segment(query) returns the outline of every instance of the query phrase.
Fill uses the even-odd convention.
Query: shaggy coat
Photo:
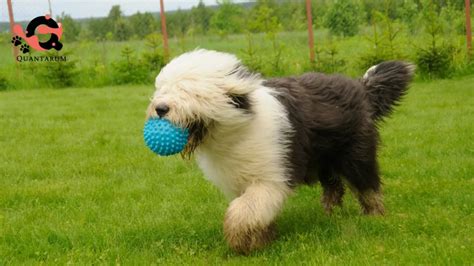
[[[160,116],[190,130],[190,137],[183,155],[196,154],[197,162],[207,178],[213,182],[231,201],[224,219],[224,234],[230,246],[238,252],[247,253],[268,244],[275,236],[274,221],[287,197],[297,184],[320,182],[323,188],[322,205],[329,214],[336,205],[341,205],[344,192],[344,182],[355,193],[365,214],[380,214],[384,212],[377,158],[378,133],[376,124],[389,114],[406,91],[413,73],[413,65],[397,61],[385,62],[370,68],[359,81],[341,76],[310,73],[300,76],[265,80],[258,75],[247,70],[234,55],[212,51],[198,50],[178,56],[162,69],[156,80],[156,91],[147,110],[147,116]]]

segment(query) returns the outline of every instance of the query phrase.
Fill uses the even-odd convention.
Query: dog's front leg
[[[283,182],[275,182],[262,181],[254,183],[247,187],[242,195],[231,202],[225,216],[224,225],[224,231],[226,239],[231,248],[240,253],[246,254],[267,244],[275,237],[275,230],[273,222],[280,210],[290,190],[287,184]]]

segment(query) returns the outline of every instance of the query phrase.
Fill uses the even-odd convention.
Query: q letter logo
[[[59,40],[60,40],[62,36],[63,30],[61,23],[58,23],[52,18],[48,15],[37,17],[30,21],[27,27],[25,33],[19,24],[14,25],[14,32],[16,36],[12,38],[12,44],[16,46],[20,46],[20,50],[24,53],[28,53],[30,51],[30,47],[38,51],[44,51],[49,50],[53,48],[58,51],[62,49],[63,45]],[[50,34],[50,39],[45,42],[40,42],[38,37],[34,34]],[[23,40],[26,42],[24,44]]]

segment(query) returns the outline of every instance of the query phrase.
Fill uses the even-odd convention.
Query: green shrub
[[[111,78],[109,74],[109,71],[105,65],[99,60],[93,60],[93,62],[85,64],[85,66],[80,69],[80,73],[81,79],[78,80],[78,85],[88,87],[105,86],[111,83]]]
[[[315,51],[316,59],[315,57],[315,62],[310,65],[310,70],[326,73],[343,73],[346,66],[346,61],[338,56],[339,52],[338,48],[331,42],[328,46],[321,48],[316,48]]]
[[[457,64],[456,66],[455,73],[453,73],[457,76],[461,76],[472,75],[474,74],[474,60],[469,61],[465,62],[462,64]]]
[[[163,56],[161,52],[157,50],[156,50],[148,52],[144,52],[142,55],[142,60],[146,68],[149,72],[159,72],[160,69],[165,65],[165,61]]]
[[[216,33],[223,38],[232,33],[237,33],[242,31],[243,20],[244,10],[240,6],[235,4],[229,0],[223,0],[221,1],[217,1],[219,7],[213,14],[210,20],[210,26],[212,31]]]
[[[263,32],[269,34],[278,32],[281,27],[278,18],[275,14],[275,11],[270,7],[266,1],[260,1],[257,7],[252,10],[248,23],[248,29],[252,32]]]
[[[149,73],[145,65],[140,58],[134,58],[134,51],[129,47],[127,46],[121,50],[121,59],[112,63],[113,75],[113,84],[141,84],[151,82],[149,78]]]
[[[48,52],[44,55],[49,57],[62,56],[68,59],[65,61],[57,60],[59,61],[40,62],[35,65],[35,72],[38,78],[45,84],[50,87],[59,88],[70,87],[74,85],[75,78],[78,73],[77,70],[76,62],[70,59],[71,57],[69,52],[65,52],[60,54],[57,52]]]
[[[384,61],[398,59],[402,59],[403,57],[398,49],[399,45],[396,40],[402,28],[397,22],[392,20],[388,15],[374,10],[372,17],[372,35],[369,39],[372,49],[368,50],[368,52],[360,57],[358,64],[362,70],[365,70]],[[380,32],[379,32],[379,24],[380,26]]]
[[[247,46],[245,49],[241,49],[243,62],[250,70],[261,73],[265,76],[278,76],[288,74],[285,55],[285,46],[277,37],[277,33],[266,33],[264,37],[260,42],[259,45],[255,45],[254,39],[252,34],[248,32],[246,37],[247,41]],[[271,48],[268,47],[269,44]]]
[[[443,45],[439,46],[434,45],[427,48],[421,48],[416,51],[416,62],[419,73],[424,77],[429,79],[434,78],[445,78],[449,77],[452,73],[452,55],[455,51],[455,47],[447,45]]]
[[[246,50],[244,50],[245,57],[244,62],[248,63],[251,69],[262,73],[267,76],[277,76],[285,74],[284,61],[284,56],[285,45],[279,40],[278,35],[282,27],[281,26],[273,8],[271,6],[271,1],[262,0],[258,2],[256,7],[252,11],[248,24],[248,28],[249,32],[247,34],[248,45]],[[263,58],[257,54],[257,49],[254,48],[252,37],[250,32],[261,32],[265,34],[264,40],[269,42],[272,48],[271,53]]]
[[[285,73],[285,58],[283,57],[285,49],[285,45],[281,42],[278,40],[276,35],[267,35],[267,37],[270,41],[272,45],[273,50],[271,55],[268,57],[269,61],[267,65],[271,67],[266,69],[266,72],[264,69],[264,74],[268,76],[277,76],[284,75]]]
[[[158,74],[159,70],[165,65],[165,59],[161,47],[161,41],[162,43],[161,34],[153,33],[146,36],[145,40],[145,44],[149,50],[142,54],[142,59],[148,71],[154,75]]]
[[[6,77],[0,75],[0,91],[7,90],[9,87],[9,83]]]
[[[324,26],[328,28],[333,34],[345,36],[353,36],[357,34],[359,29],[358,30],[359,20],[360,22],[359,14],[360,10],[359,10],[358,6],[351,2],[347,1],[343,1],[339,0],[334,3],[329,9],[326,14],[324,22]]]
[[[256,48],[252,34],[249,32],[247,32],[246,37],[247,45],[245,49],[241,49],[242,55],[242,59],[244,63],[251,71],[260,72],[262,71],[262,58],[260,54],[260,51]]]
[[[424,3],[423,10],[421,17],[425,32],[428,36],[428,44],[423,47],[417,48],[415,55],[417,66],[420,74],[425,78],[445,78],[450,76],[453,71],[452,67],[454,58],[457,52],[457,50],[450,39],[440,42],[439,39],[441,39],[443,31],[443,24],[436,10],[436,6],[432,1],[426,0]]]
[[[413,34],[414,34],[419,31],[420,26],[418,22],[419,14],[419,7],[417,2],[415,1],[408,0],[404,0],[401,4],[398,9],[399,15],[399,17],[402,21],[407,27],[409,32]]]
[[[460,10],[456,9],[454,3],[451,1],[447,1],[446,6],[442,7],[440,11],[439,17],[441,18],[443,25],[443,30],[446,35],[461,34],[461,35],[465,34],[465,17],[464,10]]]

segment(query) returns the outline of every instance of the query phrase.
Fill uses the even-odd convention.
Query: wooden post
[[[465,4],[466,20],[466,30],[467,48],[467,52],[468,60],[472,59],[471,58],[472,48],[472,34],[471,23],[470,4],[470,0],[465,0]]]
[[[12,5],[11,0],[7,0],[8,10],[9,16],[10,28],[11,36],[14,37],[15,35],[13,30],[15,21],[14,22],[14,17]],[[16,59],[18,55],[18,49],[16,46],[12,45],[14,59],[16,62]]]
[[[51,5],[51,2],[52,1],[48,0],[49,9],[49,13],[50,17],[54,17],[53,16]]]
[[[314,48],[314,41],[313,30],[312,15],[311,0],[306,0],[306,13],[307,17],[308,37],[308,41],[310,57],[310,62],[313,63],[314,63],[315,59]]]
[[[163,0],[160,0],[160,15],[162,31],[163,44],[164,50],[164,58],[166,62],[169,60],[169,55],[168,38],[166,26],[166,20],[164,6]]]

